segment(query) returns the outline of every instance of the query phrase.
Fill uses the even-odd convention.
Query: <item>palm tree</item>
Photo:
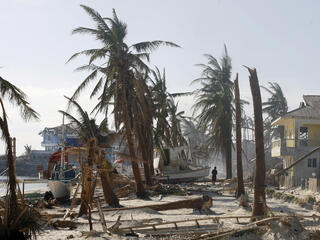
[[[263,107],[263,112],[267,114],[270,121],[272,122],[278,118],[279,117],[285,114],[288,110],[287,101],[279,84],[275,82],[268,82],[269,84],[269,88],[261,86],[271,95],[266,102],[262,103]]]
[[[206,147],[206,142],[208,141],[208,137],[201,131],[198,130],[197,123],[194,119],[190,118],[184,118],[182,122],[183,135],[187,138],[191,151],[191,157],[193,162],[198,163],[198,160],[208,159],[210,154],[210,150]]]
[[[183,135],[181,128],[181,124],[182,120],[186,117],[183,116],[184,112],[185,111],[182,111],[178,112],[178,103],[179,102],[175,103],[173,97],[171,97],[169,101],[169,117],[171,125],[171,143],[173,147],[176,147],[186,145],[187,143]]]
[[[15,223],[15,220],[19,215],[17,198],[16,193],[16,185],[17,183],[16,178],[14,158],[12,148],[12,144],[8,124],[7,120],[7,116],[4,105],[4,100],[7,100],[20,108],[20,114],[23,119],[27,121],[31,119],[39,119],[39,116],[37,112],[31,108],[27,100],[27,97],[25,93],[17,87],[1,77],[0,78],[0,103],[2,112],[2,116],[0,116],[0,124],[1,134],[5,142],[6,148],[6,152],[8,164],[9,186],[9,202],[7,216],[7,228],[11,230],[11,226],[18,226],[19,224]],[[2,234],[2,229],[0,226],[0,237]],[[34,234],[36,233],[30,228],[31,233]],[[20,218],[20,223],[22,220]]]
[[[150,90],[152,95],[152,101],[153,99],[155,109],[154,116],[156,123],[155,131],[154,135],[156,144],[160,148],[160,144],[164,144],[168,147],[172,146],[170,140],[171,139],[170,130],[170,126],[168,120],[169,112],[168,114],[169,104],[169,94],[167,90],[166,81],[165,69],[163,69],[162,75],[157,67],[151,71],[154,79],[150,78],[151,84]]]
[[[25,151],[25,155],[29,158],[32,151],[32,146],[27,144],[24,146]]]
[[[83,109],[78,102],[67,97],[65,97],[68,101],[70,106],[73,106],[76,110],[78,117],[76,117],[65,111],[59,110],[59,112],[63,114],[70,122],[73,127],[72,127],[77,133],[80,139],[80,143],[83,144],[87,143],[90,138],[96,138],[97,141],[97,145],[101,146],[112,143],[115,134],[110,133],[108,126],[108,119],[104,118],[98,126],[96,122],[96,119],[89,116],[88,112]]]
[[[183,118],[184,112],[177,112],[178,103],[175,103],[174,98],[189,95],[193,94],[189,92],[177,93],[172,93],[168,92],[166,84],[166,78],[165,69],[163,69],[162,75],[159,69],[155,66],[155,70],[151,70],[152,78],[150,77],[151,86],[150,87],[155,110],[154,114],[154,118],[156,122],[156,127],[154,133],[155,141],[159,149],[159,144],[164,145],[167,147],[175,147],[187,144],[181,131],[180,123]]]
[[[135,121],[140,118],[143,119],[143,114],[148,111],[147,106],[143,105],[145,96],[148,96],[148,88],[145,82],[136,76],[141,73],[145,73],[150,70],[143,60],[149,61],[149,56],[151,52],[161,46],[168,46],[179,47],[176,44],[165,41],[147,41],[134,44],[130,46],[125,43],[125,38],[127,35],[127,25],[119,19],[114,9],[112,18],[106,17],[104,18],[96,11],[88,6],[80,5],[89,15],[96,24],[96,28],[80,27],[73,30],[73,33],[86,34],[93,35],[103,46],[99,48],[86,50],[74,54],[68,61],[80,55],[89,56],[89,63],[77,69],[91,71],[87,78],[83,81],[75,92],[71,99],[75,100],[91,81],[98,78],[98,81],[92,92],[91,97],[93,97],[100,93],[99,102],[94,110],[108,112],[108,106],[113,102],[113,111],[116,129],[118,130],[123,127],[125,136],[132,160],[135,159],[137,154],[134,142],[138,139]],[[142,198],[147,196],[143,186],[137,162],[132,161],[132,167],[136,183],[136,192],[137,196]],[[107,60],[99,65],[93,64],[99,60]]]
[[[198,113],[197,117],[199,122],[199,128],[209,136],[208,145],[210,144],[217,152],[221,152],[226,162],[226,179],[232,178],[232,120],[234,109],[232,105],[234,99],[233,90],[234,86],[231,80],[231,59],[228,55],[226,47],[225,48],[225,52],[219,63],[217,59],[210,55],[206,54],[205,56],[208,60],[208,64],[197,64],[203,69],[201,77],[192,82],[200,82],[202,86],[199,90],[196,90],[197,97],[196,102],[193,107],[194,109],[194,114]]]
[[[95,148],[96,146],[101,147],[108,145],[113,141],[115,134],[111,134],[108,129],[107,122],[107,118],[103,119],[101,123],[97,126],[95,119],[90,118],[88,113],[82,109],[78,102],[67,97],[70,105],[75,107],[78,115],[78,119],[69,113],[61,110],[58,111],[63,114],[64,114],[73,126],[74,130],[78,133],[81,142],[88,145],[88,147]],[[111,206],[115,207],[119,207],[119,201],[117,197],[113,192],[109,174],[107,171],[99,171],[99,173],[104,193],[105,201]],[[97,167],[100,169],[104,169],[104,167],[109,165],[106,159],[102,157],[96,161]],[[86,212],[87,206],[83,201],[80,208],[79,216]],[[88,156],[88,163],[91,167],[93,165],[93,161],[89,161],[95,157],[93,156]],[[82,195],[89,197],[90,191],[85,191]],[[88,149],[88,153],[94,153],[94,148],[92,152],[92,150]],[[108,166],[106,170],[111,170]],[[87,188],[91,187],[90,184]],[[91,173],[88,174],[91,175]]]
[[[262,85],[262,88],[266,90],[269,94],[271,94],[267,101],[262,103],[263,109],[263,113],[266,113],[267,115],[266,119],[264,121],[264,131],[265,141],[264,141],[266,149],[269,149],[271,146],[271,141],[273,137],[276,133],[276,128],[275,130],[272,126],[272,122],[281,116],[285,114],[288,110],[287,101],[279,84],[275,82],[271,83],[270,81],[269,84],[269,88],[263,87]]]

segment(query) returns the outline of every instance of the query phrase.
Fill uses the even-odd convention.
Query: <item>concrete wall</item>
[[[296,165],[289,171],[288,172],[288,176],[292,177],[292,185],[287,185],[288,187],[293,186],[297,186],[301,185],[302,179],[305,179],[312,178],[314,173],[316,178],[320,178],[320,151],[314,153]],[[306,148],[298,150],[295,151],[291,164],[302,156],[304,155],[313,149],[312,147],[306,147]],[[309,166],[308,165],[308,159],[316,159],[316,167],[314,168],[311,163],[311,167]]]
[[[308,189],[314,192],[320,192],[320,179],[318,178],[309,178],[309,179],[308,183],[309,181]]]

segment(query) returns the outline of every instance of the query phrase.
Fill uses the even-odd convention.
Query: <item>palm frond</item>
[[[151,52],[155,50],[161,46],[177,47],[180,48],[180,46],[174,43],[166,41],[154,40],[156,41],[146,41],[137,43],[130,46],[130,48],[131,48],[135,49],[138,53],[141,52]]]

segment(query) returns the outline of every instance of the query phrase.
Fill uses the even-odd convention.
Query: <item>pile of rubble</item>
[[[185,196],[189,195],[187,190],[186,188],[182,188],[180,185],[174,184],[162,184],[160,183],[154,186],[150,189],[153,193],[155,195],[170,195]]]

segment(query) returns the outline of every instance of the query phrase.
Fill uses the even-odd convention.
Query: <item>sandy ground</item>
[[[198,191],[192,191],[193,195],[189,196],[164,196],[160,201],[158,196],[152,197],[150,201],[135,199],[120,199],[120,204],[126,207],[162,203],[185,199],[201,196],[201,194],[206,194],[213,197],[213,207],[210,209],[214,212],[209,216],[220,216],[251,215],[250,210],[246,210],[238,207],[238,202],[232,194],[224,192],[219,193],[220,187],[202,183],[202,184],[193,185],[193,189]],[[149,221],[157,222],[162,221],[173,221],[208,217],[208,215],[200,214],[197,210],[196,212],[191,209],[187,209],[171,210],[158,212],[148,209],[141,209],[137,210],[129,210],[118,212],[112,211],[104,212],[107,226],[111,226],[116,220],[121,213],[121,227],[128,226],[133,226],[143,220],[149,219]],[[79,223],[77,229],[73,230],[64,229],[56,230],[51,227],[45,227],[37,238],[40,240],[79,239],[86,239],[85,233],[89,231],[88,218],[86,216],[74,219]],[[317,212],[299,207],[298,205],[285,202],[281,200],[273,199],[267,199],[267,204],[271,211],[275,214],[293,213],[299,215],[306,215],[317,214]],[[98,212],[92,214],[93,229],[101,234],[91,237],[87,239],[137,239],[136,237],[127,237],[114,235],[110,236],[102,233],[102,227],[100,222]],[[223,219],[219,224],[208,221],[200,223],[210,224],[214,229],[221,228],[236,228],[243,225],[237,223],[235,219]],[[58,207],[59,208],[44,210],[50,213],[62,212],[64,208]],[[252,194],[249,189],[249,201],[252,202]],[[139,234],[139,238],[149,238],[143,234]],[[248,219],[244,219],[239,222],[248,222]],[[244,239],[255,239],[253,238],[241,238]],[[79,206],[74,210],[77,212]],[[193,221],[191,225],[196,226]]]

